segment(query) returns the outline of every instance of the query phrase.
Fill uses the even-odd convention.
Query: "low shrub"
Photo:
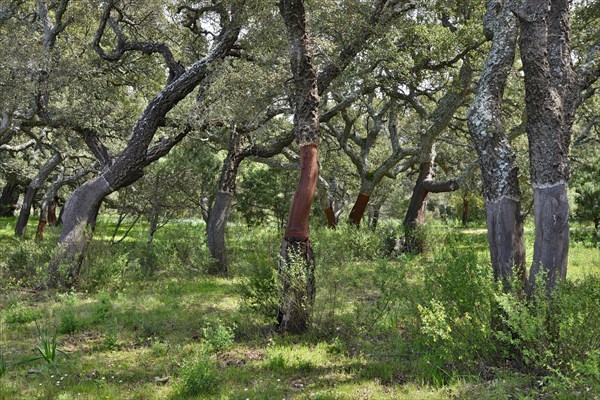
[[[207,395],[214,394],[218,390],[221,379],[218,370],[218,366],[216,362],[207,357],[202,357],[185,363],[182,367],[179,373],[180,380],[177,385],[176,391],[181,398],[187,398],[191,396]]]

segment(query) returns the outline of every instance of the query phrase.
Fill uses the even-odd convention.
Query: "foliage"
[[[294,182],[289,171],[275,171],[263,168],[253,168],[243,174],[243,178],[239,191],[237,209],[241,214],[249,226],[254,226],[266,223],[269,218],[273,217],[281,227],[288,214],[291,200],[294,192]]]
[[[220,378],[217,369],[217,364],[211,359],[203,355],[202,357],[189,361],[184,364],[179,372],[179,376],[180,380],[177,386],[177,393],[183,397],[214,394],[219,389]]]
[[[237,325],[226,326],[220,320],[213,323],[207,323],[203,330],[204,340],[209,350],[216,353],[220,353],[231,347],[234,342],[235,335],[234,331]]]
[[[600,232],[600,164],[596,162],[591,164],[583,165],[580,167],[572,180],[576,195],[575,199],[576,207],[576,216],[583,221],[591,221],[594,225],[594,237],[598,240]]]
[[[514,293],[504,293],[497,296],[498,303],[502,312],[501,316],[507,330],[495,332],[498,340],[505,345],[503,349],[506,357],[521,360],[526,367],[564,379],[583,378],[587,377],[595,379],[600,376],[598,349],[600,345],[600,319],[595,311],[600,303],[600,281],[595,277],[580,281],[563,281],[550,297],[541,284],[536,290],[532,299],[525,303]]]
[[[50,366],[56,367],[56,357],[58,353],[67,354],[57,348],[57,335],[56,330],[51,330],[48,325],[41,325],[36,322],[36,327],[38,343],[35,347],[40,356],[29,361],[40,359],[46,361]]]
[[[40,311],[34,308],[30,307],[20,304],[13,304],[5,313],[5,321],[8,323],[12,323],[23,324],[34,321],[41,317],[42,315]]]
[[[0,378],[1,378],[5,375],[7,368],[7,363],[4,355],[5,354],[0,351]]]
[[[29,287],[36,286],[39,282],[29,279],[33,276],[40,277],[40,282],[43,277],[42,273],[50,258],[51,253],[48,245],[42,244],[29,240],[19,240],[13,239],[7,249],[8,249],[4,264],[6,268],[2,268],[2,274],[0,277],[8,281],[12,281],[17,285],[22,285],[27,284]]]

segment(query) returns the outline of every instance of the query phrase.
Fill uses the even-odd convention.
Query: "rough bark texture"
[[[484,24],[486,36],[492,39],[492,45],[486,60],[476,96],[468,112],[469,131],[478,153],[483,183],[483,192],[486,203],[486,212],[491,260],[495,276],[506,284],[512,280],[514,268],[524,272],[525,250],[523,232],[523,220],[520,203],[521,195],[518,180],[518,170],[513,149],[510,143],[507,131],[504,127],[501,104],[509,73],[514,62],[518,30],[517,19],[513,11],[516,1],[510,0],[503,3],[497,0],[488,0]]]
[[[70,264],[69,273],[71,280],[75,280],[79,271],[85,248],[90,235],[86,235],[86,224],[94,224],[97,213],[103,198],[114,191],[133,183],[143,176],[143,168],[168,153],[173,146],[183,139],[192,128],[187,127],[175,136],[165,139],[150,147],[155,134],[164,120],[167,113],[189,94],[210,75],[213,65],[227,56],[238,37],[240,29],[239,17],[233,15],[230,21],[223,20],[223,29],[208,54],[202,59],[197,61],[185,70],[181,67],[175,67],[178,72],[148,104],[132,129],[132,134],[127,146],[114,162],[105,168],[101,175],[88,181],[77,189],[64,207],[63,228],[58,245],[59,249],[49,264],[50,277],[49,285],[54,286],[65,281],[60,276],[59,265]],[[93,47],[101,57],[113,61],[118,60],[125,51],[140,50],[136,48],[128,49],[124,37],[119,37],[118,47],[115,53],[108,54],[101,48],[100,43],[111,13],[111,3],[105,8],[100,25],[94,38]]]
[[[526,106],[527,118],[526,129],[529,142],[530,172],[534,193],[534,218],[536,229],[533,260],[528,283],[528,294],[534,290],[537,274],[542,269],[545,273],[546,287],[549,292],[553,289],[557,279],[566,277],[568,253],[569,225],[568,219],[569,207],[566,195],[569,176],[568,155],[574,117],[580,92],[572,65],[569,43],[569,0],[524,0],[519,10],[521,29],[520,47],[525,77]]]
[[[315,296],[314,259],[309,239],[309,219],[318,179],[318,154],[317,147],[320,140],[318,107],[319,99],[316,71],[312,63],[311,45],[306,28],[304,4],[303,0],[280,0],[279,8],[286,27],[290,46],[290,61],[293,78],[294,130],[296,139],[300,147],[300,179],[292,204],[287,228],[284,235],[278,269],[278,277],[280,284],[280,306],[278,316],[279,327],[280,332],[303,332],[308,328],[311,311]]]
[[[41,187],[57,165],[62,161],[62,157],[57,154],[51,157],[44,165],[33,179],[29,185],[26,192],[20,214],[15,229],[15,234],[18,238],[24,236],[27,224],[31,211],[32,204],[37,192]]]

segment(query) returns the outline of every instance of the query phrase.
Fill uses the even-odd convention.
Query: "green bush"
[[[223,325],[219,320],[213,324],[207,323],[203,330],[204,340],[209,350],[218,353],[222,352],[230,348],[234,341],[235,336],[234,331],[236,327],[234,323],[230,326]]]
[[[600,316],[597,311],[600,306],[600,277],[587,277],[583,281],[562,281],[549,297],[543,285],[539,285],[530,301],[525,302],[514,293],[498,294],[497,299],[502,312],[501,316],[507,329],[495,333],[498,339],[504,346],[503,350],[505,356],[521,361],[525,367],[543,373],[570,380],[574,377],[600,379]]]
[[[215,362],[207,357],[201,357],[201,358],[185,363],[179,373],[179,380],[176,391],[183,398],[194,396],[214,394],[218,389],[221,380],[219,372],[217,370],[218,366]]]
[[[109,294],[104,292],[99,294],[97,302],[92,305],[91,312],[91,319],[94,324],[101,323],[105,321],[109,317],[112,310],[112,300]]]
[[[276,262],[266,257],[261,257],[255,254],[244,268],[242,281],[237,287],[242,299],[243,308],[263,318],[267,323],[274,322],[275,317],[279,308],[279,302],[276,271]]]
[[[14,323],[23,324],[31,322],[41,318],[42,312],[34,308],[19,304],[15,304],[5,311],[5,321],[8,323]]]
[[[0,278],[8,282],[12,281],[20,286],[33,287],[46,280],[44,279],[47,265],[50,259],[51,253],[48,243],[30,240],[18,240],[14,239],[7,252],[5,268],[2,268],[5,276]]]

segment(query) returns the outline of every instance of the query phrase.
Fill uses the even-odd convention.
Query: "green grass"
[[[82,287],[68,294],[32,291],[34,276],[16,281],[1,281],[6,290],[0,291],[0,350],[7,367],[0,379],[0,399],[298,399],[442,399],[453,398],[491,399],[566,398],[579,392],[581,398],[594,398],[600,387],[593,379],[572,375],[567,383],[519,366],[485,363],[477,359],[441,365],[442,379],[436,382],[423,374],[424,354],[431,351],[419,338],[419,316],[413,307],[426,299],[425,283],[438,247],[443,249],[450,228],[434,227],[432,251],[423,257],[382,258],[372,251],[373,243],[379,244],[378,234],[362,231],[314,229],[318,290],[311,332],[303,335],[277,335],[270,324],[252,314],[244,304],[239,287],[260,266],[276,265],[281,232],[265,229],[255,230],[240,226],[230,229],[228,237],[232,263],[230,277],[217,277],[204,273],[210,264],[204,242],[202,226],[174,222],[157,233],[155,259],[152,274],[142,268],[146,238],[142,223],[132,230],[130,240],[110,246],[113,225],[103,219],[97,227],[96,243],[84,265]],[[598,248],[584,242],[573,242],[570,253],[569,279],[582,279],[591,275],[600,275],[600,256]],[[455,232],[457,252],[474,250],[481,265],[489,264],[485,231],[474,229]],[[0,243],[10,249],[0,255],[0,265],[3,269],[18,246],[34,249],[32,225],[24,242],[12,239],[13,219],[0,219]],[[57,331],[57,354],[52,366],[42,360],[33,361],[39,341],[36,323]],[[46,247],[38,255],[26,259],[35,272],[43,272]],[[52,229],[44,246],[50,248],[58,233]],[[527,241],[530,248],[533,240],[528,230]],[[168,382],[156,382],[154,378],[168,378]],[[234,334],[230,343],[227,328]]]

